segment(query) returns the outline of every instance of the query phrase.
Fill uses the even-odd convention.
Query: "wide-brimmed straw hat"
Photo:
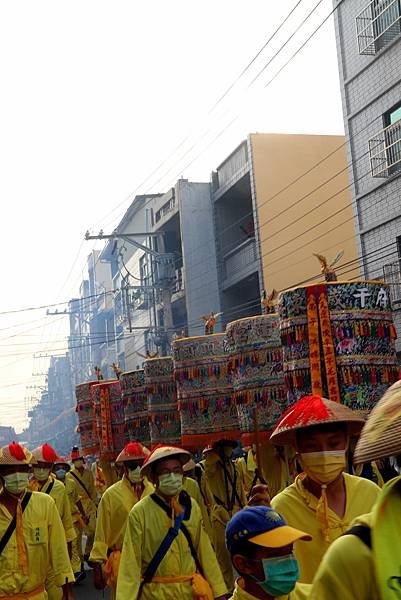
[[[347,407],[339,403],[331,401],[318,395],[306,396],[302,398],[288,409],[284,413],[276,425],[270,437],[270,441],[276,445],[294,445],[296,441],[296,433],[303,429],[315,426],[333,424],[345,424],[351,436],[359,434],[365,422],[362,416],[359,415]]]
[[[120,453],[117,457],[115,462],[116,464],[121,463],[133,461],[144,461],[150,452],[147,448],[140,443],[136,442],[129,442]]]
[[[181,448],[173,446],[163,445],[155,447],[146,459],[141,469],[141,475],[147,477],[149,476],[152,466],[159,461],[171,458],[175,458],[179,460],[183,467],[191,458],[191,454],[187,451]]]
[[[1,448],[0,449],[0,466],[14,466],[27,465],[31,464],[32,456],[31,452],[16,442],[13,442]]]
[[[32,451],[32,465],[39,462],[50,463],[54,463],[58,462],[59,456],[51,446],[46,443],[41,446],[37,448]]]
[[[396,381],[385,393],[370,414],[359,439],[354,454],[354,464],[360,464],[382,458],[401,454],[401,381]]]

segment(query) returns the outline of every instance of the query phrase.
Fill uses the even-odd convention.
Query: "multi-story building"
[[[313,253],[325,255],[331,261],[340,250],[345,253],[339,265],[339,273],[350,277],[359,275],[357,248],[353,218],[351,194],[347,187],[347,164],[343,136],[252,134],[212,173],[212,195],[214,208],[220,295],[224,322],[245,316],[260,313],[260,297],[264,288],[280,291],[306,282],[320,276],[319,264]],[[333,230],[339,230],[339,234],[333,235]]]
[[[336,35],[345,127],[348,140],[348,154],[362,270],[366,278],[384,278],[390,283],[396,324],[400,341],[401,325],[401,202],[401,5],[400,0],[342,0],[335,13]]]

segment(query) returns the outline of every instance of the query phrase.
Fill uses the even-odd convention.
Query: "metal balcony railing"
[[[390,296],[393,306],[401,303],[401,260],[398,260],[391,263],[389,263],[383,266],[384,278],[385,282],[389,284],[390,290]]]
[[[359,14],[356,18],[356,27],[359,53],[366,55],[373,55],[390,43],[395,37],[401,33],[401,5],[400,0],[372,0]]]
[[[371,172],[373,177],[385,178],[401,171],[401,120],[385,128],[379,132],[369,140],[369,148]]]
[[[250,265],[254,264],[257,259],[256,243],[254,239],[249,239],[233,250],[223,257],[223,272],[222,270],[223,280],[231,279],[239,275],[243,270],[248,268]]]

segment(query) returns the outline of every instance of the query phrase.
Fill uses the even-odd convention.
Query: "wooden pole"
[[[261,454],[260,443],[261,445],[260,437],[258,417],[258,409],[256,406],[253,410],[253,423],[255,436],[256,450],[256,460],[258,468],[258,474],[261,481],[266,481],[263,471],[263,467],[261,458]]]

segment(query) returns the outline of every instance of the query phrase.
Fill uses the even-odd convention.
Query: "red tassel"
[[[11,442],[8,447],[11,455],[12,456],[18,460],[25,460],[26,458],[25,452],[23,448],[18,443],[14,442]]]
[[[54,449],[49,445],[46,442],[42,447],[42,452],[43,460],[46,462],[50,463],[54,463],[58,460],[58,456]]]

